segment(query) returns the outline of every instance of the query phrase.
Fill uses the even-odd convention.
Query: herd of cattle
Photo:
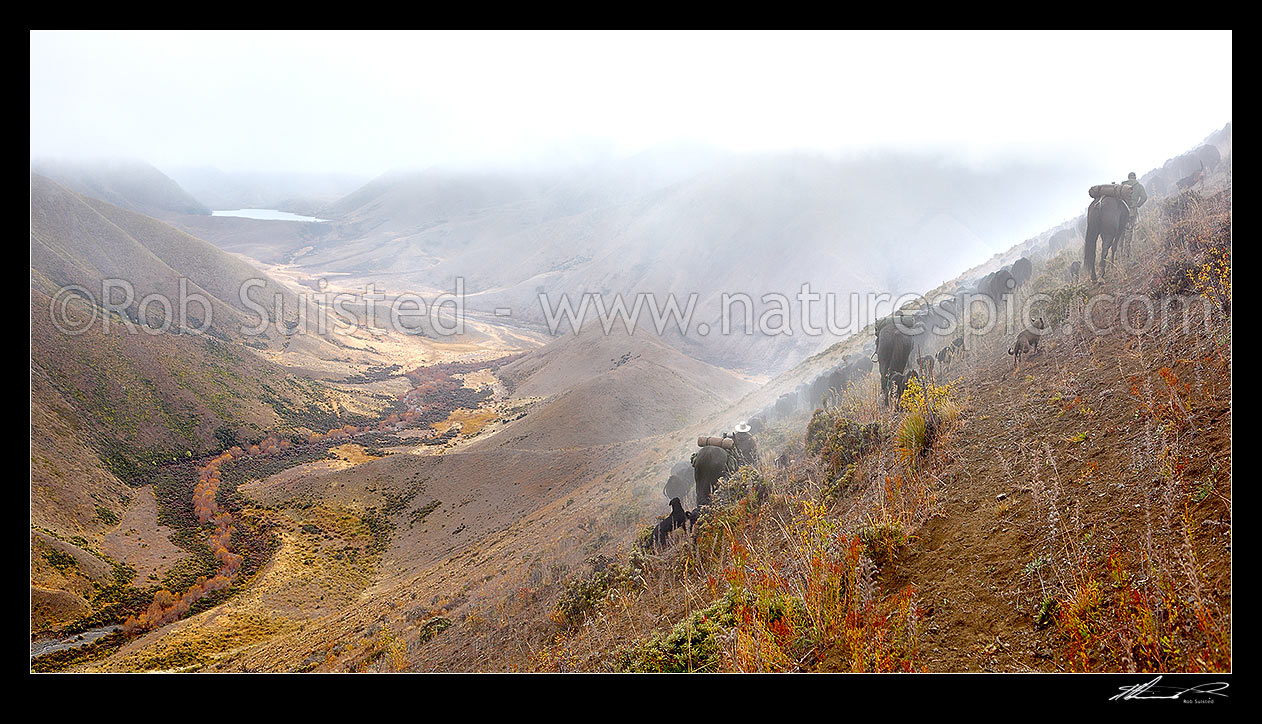
[[[969,322],[965,317],[977,300],[991,300],[995,312],[1012,301],[1016,291],[1032,278],[1035,262],[1025,256],[971,283],[958,284],[953,292],[919,309],[899,311],[876,322],[874,337],[857,353],[846,355],[841,362],[763,408],[732,434],[697,441],[701,449],[690,461],[674,465],[663,491],[672,505],[672,515],[658,524],[652,540],[663,545],[669,531],[694,523],[720,477],[744,462],[754,462],[757,456],[753,438],[768,423],[835,403],[850,382],[870,373],[876,365],[886,406],[901,396],[910,378],[931,375],[951,365],[966,350],[964,332]],[[1152,194],[1164,195],[1186,186],[1217,168],[1223,157],[1214,145],[1206,145],[1168,161],[1163,168],[1146,175],[1143,181]],[[1053,256],[1088,235],[1088,215],[1084,214],[1077,222],[1052,234],[1038,249],[1029,248],[1029,255],[1039,261]],[[1045,322],[1041,317],[1019,334],[1009,352],[1019,362],[1020,355],[1036,353]],[[1084,263],[1076,259],[1065,271],[1065,281],[1077,284]],[[685,514],[680,501],[695,488],[697,508]],[[783,455],[778,464],[788,464]]]
[[[909,379],[947,368],[964,351],[963,314],[972,297],[988,297],[997,307],[1009,302],[1013,292],[1031,278],[1034,265],[1025,256],[971,285],[960,285],[955,292],[922,309],[902,310],[877,322],[875,337],[857,353],[846,355],[841,363],[778,398],[731,433],[726,433],[720,438],[699,438],[699,450],[690,461],[675,463],[661,492],[670,502],[672,515],[658,522],[646,544],[663,546],[670,532],[694,524],[721,477],[734,471],[739,465],[757,463],[757,449],[753,438],[766,424],[836,402],[849,383],[871,372],[877,366],[886,403],[901,396]],[[695,509],[685,512],[681,501],[695,491]]]
[[[1021,257],[1011,264],[985,276],[972,285],[960,285],[953,293],[922,309],[902,311],[879,320],[875,327],[875,338],[867,343],[859,353],[847,355],[838,365],[821,373],[812,382],[800,384],[794,391],[785,393],[754,416],[749,423],[756,430],[760,425],[804,411],[808,412],[824,404],[834,403],[850,381],[867,374],[878,365],[882,391],[888,404],[890,397],[900,396],[910,377],[930,374],[951,364],[964,351],[963,325],[967,323],[963,316],[971,298],[988,298],[998,307],[1005,303],[1017,289],[1029,281],[1033,273],[1033,263],[1028,257]]]
[[[1222,155],[1217,147],[1207,143],[1192,151],[1168,160],[1163,167],[1145,176],[1143,182],[1150,195],[1165,195],[1178,192],[1179,189],[1189,186],[1186,182],[1212,172],[1222,163]]]

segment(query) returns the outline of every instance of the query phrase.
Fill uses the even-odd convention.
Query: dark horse
[[[1099,268],[1101,277],[1105,271],[1105,263],[1111,252],[1113,261],[1116,260],[1117,245],[1129,219],[1129,209],[1125,202],[1118,198],[1106,196],[1092,203],[1087,209],[1087,226],[1084,249],[1084,264],[1090,271],[1092,282],[1098,281],[1095,264],[1097,238],[1101,239]]]
[[[696,501],[698,508],[710,504],[712,494],[720,477],[728,472],[729,464],[729,454],[727,450],[717,446],[705,446],[697,453],[694,464],[695,469]]]

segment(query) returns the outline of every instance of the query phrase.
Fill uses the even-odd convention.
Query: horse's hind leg
[[[1110,260],[1110,255],[1112,255],[1112,261],[1116,261],[1116,251],[1119,241],[1116,235],[1106,241],[1106,236],[1102,234],[1101,241],[1100,266],[1100,277],[1103,278],[1106,270],[1106,261]]]
[[[1096,244],[1096,239],[1099,235],[1098,232],[1094,232],[1089,229],[1084,248],[1084,265],[1089,269],[1092,282],[1097,281],[1097,276],[1095,268]]]

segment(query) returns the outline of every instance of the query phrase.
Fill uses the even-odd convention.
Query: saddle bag
[[[1089,188],[1089,195],[1092,199],[1099,200],[1106,197],[1113,197],[1125,200],[1129,202],[1133,192],[1131,187],[1120,184],[1103,184],[1093,186]]]

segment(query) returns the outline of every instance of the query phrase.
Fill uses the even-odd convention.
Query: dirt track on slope
[[[1230,352],[1209,335],[1150,334],[1140,338],[1121,331],[1102,337],[1058,334],[1044,339],[1045,350],[1013,367],[1013,358],[997,348],[975,354],[959,386],[965,405],[961,431],[949,441],[939,497],[940,510],[915,533],[911,554],[888,583],[917,585],[925,615],[922,643],[923,666],[930,671],[1065,671],[1065,655],[1054,625],[1038,625],[1039,609],[1046,596],[1061,596],[1084,565],[1104,580],[1104,556],[1118,549],[1132,567],[1147,570],[1140,560],[1169,560],[1172,551],[1183,545],[1182,503],[1170,506],[1171,494],[1154,475],[1150,427],[1138,413],[1145,380],[1161,379],[1157,370],[1167,366],[1181,379],[1197,379],[1205,394],[1195,410],[1194,450],[1183,480],[1212,480],[1212,492],[1188,509],[1194,549],[1211,597],[1229,619],[1231,590],[1230,515]],[[1125,280],[1096,289],[1110,292],[1130,286]],[[1140,396],[1132,389],[1139,379]]]

